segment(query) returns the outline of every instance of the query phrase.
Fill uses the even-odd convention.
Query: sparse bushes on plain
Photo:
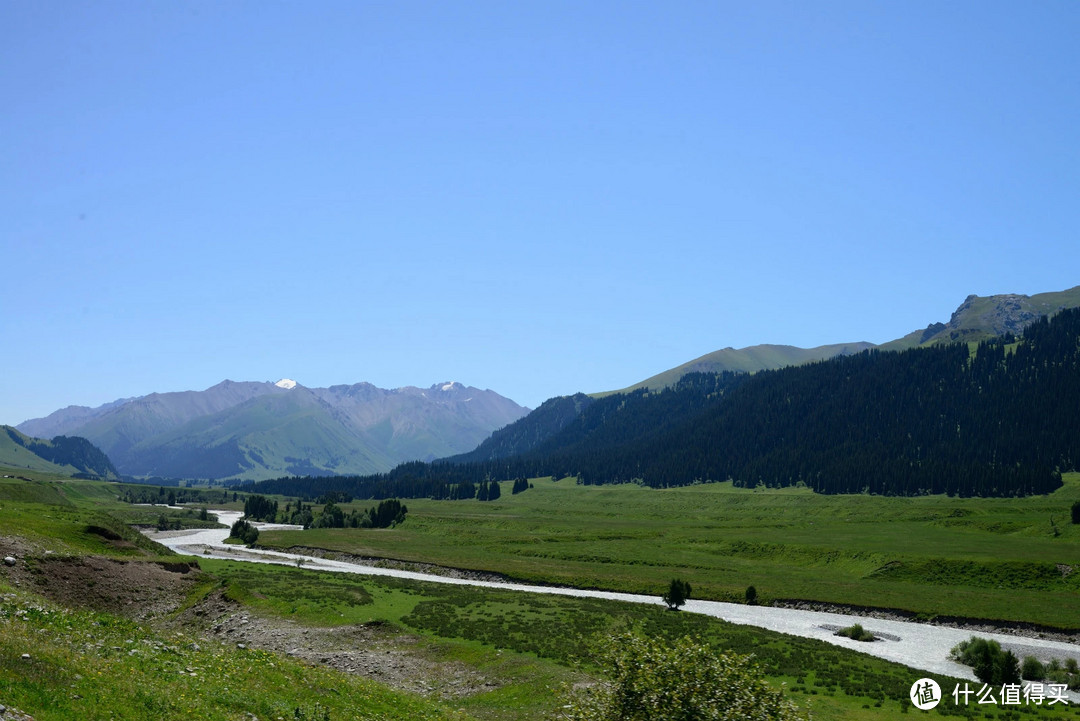
[[[1030,656],[1024,658],[1022,666],[1022,679],[1033,681],[1047,681],[1054,684],[1064,684],[1072,691],[1080,691],[1080,666],[1075,658],[1068,658],[1063,663],[1058,659],[1051,659],[1048,663],[1044,664],[1034,657]]]

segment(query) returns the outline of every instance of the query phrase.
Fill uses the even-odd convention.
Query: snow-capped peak
[[[275,385],[281,388],[288,389],[292,389],[296,387],[297,382],[291,379],[283,378],[275,383]]]
[[[459,383],[452,381],[441,386],[441,391],[448,391],[454,389]]]

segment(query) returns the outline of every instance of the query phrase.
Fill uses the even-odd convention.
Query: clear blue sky
[[[622,387],[716,349],[766,343],[884,342],[947,317],[967,295],[1060,290],[1080,284],[1080,2],[360,2],[0,2],[0,378],[0,423],[17,423],[70,404],[91,405],[155,391],[202,389],[221,381],[295,379],[310,387],[367,381],[386,388],[451,380],[495,390],[531,407],[554,395]]]

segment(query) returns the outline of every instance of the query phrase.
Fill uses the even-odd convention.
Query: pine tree
[[[678,610],[690,597],[692,591],[690,584],[683,580],[679,579],[672,579],[667,592],[662,596],[662,600],[667,604],[669,610]]]

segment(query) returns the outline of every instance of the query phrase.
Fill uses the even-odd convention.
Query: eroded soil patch
[[[370,624],[330,627],[305,626],[283,618],[256,614],[238,604],[223,597],[220,591],[215,591],[200,603],[182,613],[180,619],[186,627],[198,626],[209,636],[228,643],[277,652],[312,663],[330,667],[343,672],[363,676],[401,690],[446,699],[458,698],[495,688],[498,684],[461,662],[436,660],[422,639],[381,624]]]
[[[9,543],[0,538],[0,556],[12,555],[17,560],[14,566],[0,565],[0,572],[14,584],[35,592],[63,606],[92,609],[116,614],[139,620],[148,620],[162,617],[177,610],[199,575],[197,563],[176,562],[128,561],[97,556],[69,557],[49,554],[28,555],[29,548],[24,544]]]

